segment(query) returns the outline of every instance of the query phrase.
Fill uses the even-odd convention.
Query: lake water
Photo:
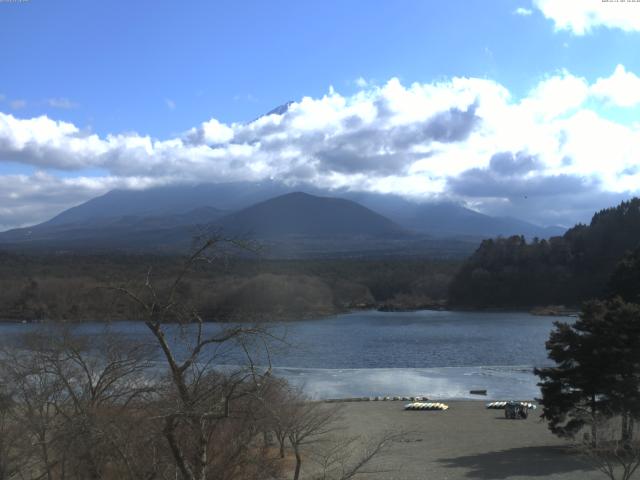
[[[339,315],[331,318],[282,323],[270,326],[271,335],[286,342],[272,341],[268,351],[275,373],[302,387],[310,395],[317,398],[332,398],[362,396],[426,395],[432,398],[477,398],[498,399],[509,398],[530,399],[540,395],[536,378],[532,373],[533,367],[548,365],[544,344],[556,320],[571,322],[571,318],[536,316],[525,313],[457,312],[449,311],[383,312],[370,311]],[[132,322],[117,322],[107,328],[139,340],[152,339],[143,324]],[[0,332],[5,343],[10,343],[23,331],[45,328],[37,325],[0,324]],[[242,357],[237,347],[218,350],[218,363],[237,364]],[[90,323],[77,327],[78,331],[90,334],[102,334],[106,328],[104,324]],[[178,326],[170,328],[174,344],[179,345],[183,336]],[[267,364],[265,349],[257,348],[256,363]],[[473,389],[487,389],[487,397],[475,397],[468,392]],[[213,331],[221,329],[220,324],[207,324],[207,329]]]

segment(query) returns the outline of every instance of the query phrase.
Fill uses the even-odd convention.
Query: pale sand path
[[[388,430],[413,431],[400,443],[394,445],[380,461],[384,466],[401,466],[399,473],[388,473],[364,476],[373,479],[421,479],[519,479],[573,479],[588,480],[606,478],[568,450],[567,443],[551,434],[544,423],[539,420],[539,410],[534,411],[527,420],[505,420],[503,410],[487,410],[483,401],[448,401],[449,411],[403,411],[404,402],[393,401],[389,402],[364,402],[344,403],[344,417],[342,421],[349,435],[361,435],[374,436]]]

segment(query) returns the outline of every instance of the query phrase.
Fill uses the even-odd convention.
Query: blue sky
[[[637,141],[640,106],[633,93],[640,70],[640,4],[615,5],[589,0],[548,0],[440,2],[422,1],[218,1],[214,2],[122,1],[99,2],[30,0],[0,3],[0,99],[0,184],[6,195],[0,194],[0,228],[42,221],[56,212],[112,188],[140,188],[160,183],[272,178],[399,193],[422,199],[450,197],[489,213],[529,216],[540,223],[573,221],[598,204],[586,205],[584,187],[603,204],[633,193],[633,179],[617,181],[614,177],[634,164],[629,147],[619,155],[617,172],[600,171],[579,146],[565,151],[562,138],[603,128],[612,128],[628,146]],[[285,130],[279,134],[298,139],[296,116],[318,118],[318,107],[328,97],[334,113],[319,126],[325,139],[340,134],[340,146],[357,131],[337,132],[330,122],[345,119],[335,111],[352,108],[349,115],[366,110],[358,96],[377,106],[375,97],[399,99],[389,82],[409,92],[413,83],[456,92],[446,104],[436,92],[424,92],[423,117],[396,107],[397,121],[384,123],[366,116],[367,131],[394,132],[400,127],[421,128],[448,112],[468,112],[473,125],[459,139],[423,137],[408,150],[398,151],[383,143],[364,160],[368,167],[357,172],[334,144],[290,144],[284,141],[264,152],[248,152],[250,145],[269,143],[260,131],[248,144],[241,126],[286,101],[311,102],[274,121]],[[543,199],[535,207],[549,210],[537,218],[515,204],[516,193],[500,193],[498,173],[491,171],[491,157],[509,151],[514,159],[534,156],[546,168],[522,173],[523,189],[552,177],[577,185],[572,213],[552,211]],[[535,131],[531,141],[507,142],[500,126],[512,123],[496,114],[506,105],[519,120],[528,115]],[[475,169],[495,180],[497,195],[478,194],[460,184]],[[206,139],[199,146],[187,136],[215,128],[234,131]],[[543,99],[533,94],[554,77],[565,83]],[[546,110],[585,86],[582,96],[550,114]],[[453,78],[479,80],[472,85],[453,88]],[[427,169],[427,157],[453,167]],[[502,107],[493,100],[501,88],[509,94]],[[210,178],[202,174],[204,165],[222,174]],[[617,80],[595,86],[599,79],[611,78],[619,65]],[[553,121],[558,127],[545,138],[544,127]],[[162,145],[153,142],[182,142],[179,150]],[[576,168],[561,167],[562,160],[570,156]],[[546,107],[524,107],[534,97]],[[290,151],[305,147],[306,161]],[[553,137],[559,145],[535,147],[544,144]],[[127,162],[137,163],[140,168],[124,168]],[[38,125],[25,122],[40,118]]]
[[[569,32],[554,33],[553,24],[537,11],[526,17],[513,14],[516,8],[529,5],[524,1],[468,1],[462,6],[458,2],[398,1],[220,1],[212,2],[120,1],[104,2],[32,0],[26,3],[0,5],[0,42],[11,47],[0,49],[3,71],[0,91],[7,97],[28,102],[21,115],[51,114],[103,133],[131,131],[163,137],[185,130],[213,116],[224,122],[247,121],[287,101],[324,95],[331,85],[344,94],[355,90],[354,80],[359,77],[383,82],[394,76],[406,83],[430,81],[453,76],[488,77],[501,83],[517,95],[523,95],[543,77],[563,68],[591,80],[610,73],[619,62],[632,71],[640,71],[639,38],[616,30],[602,29],[578,39]],[[79,107],[72,109],[50,107],[45,100],[63,97]],[[167,100],[176,104],[172,111]]]

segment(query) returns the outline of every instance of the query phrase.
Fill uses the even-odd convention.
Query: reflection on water
[[[530,399],[540,394],[531,369],[548,363],[544,344],[557,318],[510,312],[460,312],[448,311],[384,312],[369,311],[334,316],[326,319],[269,324],[272,336],[286,338],[286,343],[271,345],[268,358],[264,354],[265,350],[256,349],[255,363],[265,365],[270,361],[275,371],[317,398],[348,397],[353,396],[424,395],[434,398],[473,398],[468,391],[474,389],[487,389],[489,399],[512,398]],[[86,323],[73,327],[77,332],[89,335],[102,335],[107,330],[120,333],[138,341],[154,341],[146,327],[138,322],[118,322],[108,326],[102,323]],[[0,324],[0,342],[11,345],[22,332],[50,328],[40,325]],[[243,350],[232,344],[218,348],[216,363],[229,365],[244,362]],[[167,325],[168,337],[180,352],[190,338],[181,327]],[[225,325],[212,323],[205,326],[208,333],[219,332]],[[559,319],[571,323],[571,317]]]
[[[540,396],[536,377],[532,374],[532,367],[451,367],[420,369],[413,368],[401,369],[310,369],[274,368],[274,374],[287,378],[292,384],[302,387],[311,397],[319,399],[357,397],[390,396],[426,396],[432,399],[522,399],[533,399]],[[470,390],[487,390],[487,396],[470,395]]]

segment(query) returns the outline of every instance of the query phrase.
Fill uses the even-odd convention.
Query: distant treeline
[[[454,305],[474,307],[529,307],[541,305],[562,305],[577,306],[586,299],[606,297],[613,292],[628,291],[628,295],[635,295],[634,291],[639,285],[628,280],[637,277],[640,237],[640,199],[634,198],[615,207],[602,210],[594,215],[589,225],[580,224],[570,229],[561,237],[528,242],[521,236],[484,240],[476,251],[464,264],[452,282],[449,291],[449,302]]]
[[[276,320],[323,316],[360,308],[409,309],[445,304],[449,284],[461,263],[451,260],[409,259],[272,260],[232,258],[201,264],[181,287],[180,296],[208,320],[235,321]],[[111,255],[78,255],[67,253],[55,255],[24,255],[12,253],[0,253],[0,320],[29,320],[78,321],[135,319],[138,311],[133,304],[113,289],[121,286],[144,289],[146,279],[149,274],[159,288],[167,288],[181,267],[184,260],[180,257],[117,254]]]

